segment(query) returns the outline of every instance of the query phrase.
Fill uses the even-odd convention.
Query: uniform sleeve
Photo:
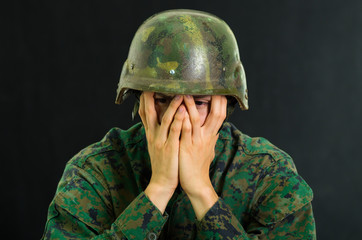
[[[206,214],[202,220],[198,224],[198,239],[284,239],[292,240],[295,239],[316,239],[315,226],[311,203],[312,197],[312,191],[302,178],[294,174],[288,177],[282,176],[275,176],[271,174],[264,178],[260,183],[254,205],[249,213],[248,222],[242,225],[238,219],[232,212],[225,202],[220,198]]]
[[[163,216],[161,212],[152,203],[143,192],[138,195],[119,216],[114,216],[109,196],[100,181],[96,180],[94,176],[90,176],[86,171],[73,166],[68,166],[62,179],[59,184],[55,198],[51,203],[48,212],[48,218],[44,234],[42,239],[146,239],[149,235],[158,236],[161,231],[163,226],[167,219],[167,215]]]

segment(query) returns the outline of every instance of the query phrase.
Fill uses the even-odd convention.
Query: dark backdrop
[[[0,92],[1,114],[1,180],[1,225],[4,233],[10,233],[13,239],[39,239],[45,226],[47,209],[67,161],[82,148],[101,139],[111,127],[129,128],[133,123],[131,119],[132,100],[120,106],[114,104],[116,89],[122,65],[126,58],[131,40],[137,28],[146,18],[159,11],[175,8],[191,8],[210,12],[224,19],[234,31],[239,45],[241,58],[245,67],[249,90],[250,110],[246,112],[236,110],[231,121],[246,134],[253,136],[263,136],[290,154],[294,159],[300,173],[314,190],[314,199],[313,203],[319,239],[358,239],[361,235],[362,166],[360,154],[362,144],[361,132],[362,112],[362,1],[315,0],[197,1],[124,1],[120,0],[98,1],[86,0],[80,1],[20,1],[14,0],[1,8],[1,85]]]

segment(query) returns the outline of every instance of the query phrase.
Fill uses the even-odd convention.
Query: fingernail
[[[176,95],[174,98],[176,100],[178,100],[182,97],[180,95]]]
[[[191,95],[186,95],[186,98],[190,99],[191,97]]]

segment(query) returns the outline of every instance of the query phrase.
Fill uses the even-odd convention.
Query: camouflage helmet
[[[130,47],[128,58],[124,63],[117,91],[116,103],[120,104],[124,99],[128,90],[148,91],[173,94],[202,95],[223,95],[235,97],[243,111],[248,109],[248,99],[245,73],[239,57],[239,52],[236,40],[229,26],[221,19],[211,14],[199,11],[178,9],[166,11],[153,15],[140,26],[134,37]]]

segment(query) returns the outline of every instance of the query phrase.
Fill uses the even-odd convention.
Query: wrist
[[[198,189],[200,190],[193,193],[186,193],[188,196],[193,207],[196,216],[199,221],[200,221],[211,207],[217,202],[218,198],[218,196],[213,187],[212,188],[212,185]]]
[[[175,190],[174,188],[169,188],[162,186],[156,184],[150,183],[147,187],[144,192],[151,201],[160,211],[163,214],[169,201],[171,198]]]

